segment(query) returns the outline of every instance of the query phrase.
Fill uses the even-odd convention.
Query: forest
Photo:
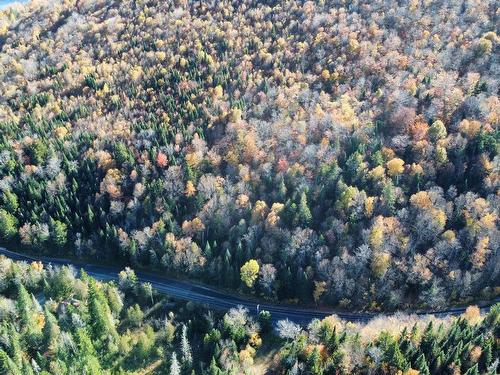
[[[93,262],[113,262],[189,278],[272,301],[375,311],[440,307],[495,298],[500,292],[499,188],[500,184],[498,71],[499,67],[498,4],[491,0],[412,0],[405,2],[390,0],[269,0],[199,1],[36,0],[0,12],[0,235],[2,245],[40,254],[76,257]],[[461,321],[453,330],[468,330]]]
[[[14,262],[2,256],[0,260],[0,375],[60,375],[87,374],[92,375],[159,374],[180,375],[285,374],[289,375],[306,374],[316,375],[341,374],[392,374],[423,375],[438,374],[495,375],[499,364],[500,342],[500,304],[493,306],[488,314],[481,314],[479,308],[471,305],[462,316],[444,319],[403,315],[379,318],[362,325],[342,321],[335,316],[313,321],[305,328],[284,319],[271,326],[271,316],[264,310],[256,318],[243,308],[230,309],[227,313],[210,311],[191,302],[174,301],[158,293],[149,285],[138,281],[133,271],[127,268],[120,273],[118,282],[103,283],[70,267],[46,267],[41,263]]]

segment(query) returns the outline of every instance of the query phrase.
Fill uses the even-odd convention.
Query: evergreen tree
[[[17,234],[17,226],[18,220],[12,214],[3,209],[0,209],[0,235],[1,239],[6,240],[10,239]]]
[[[478,365],[476,362],[476,364],[467,370],[464,374],[465,375],[479,375]]]
[[[182,362],[185,366],[190,366],[192,362],[192,356],[191,349],[187,336],[187,329],[186,325],[183,325],[182,328],[181,344]]]
[[[5,190],[3,194],[3,204],[5,208],[9,213],[14,214],[17,212],[19,205],[18,198],[16,194],[9,190]]]
[[[213,355],[209,367],[206,373],[206,375],[221,375],[222,373],[221,369],[217,366],[214,356],[213,358]]]
[[[423,353],[427,359],[432,361],[436,356],[438,351],[438,347],[435,335],[434,334],[433,324],[431,320],[424,331],[420,345],[420,349]]]
[[[110,309],[105,296],[103,294],[97,287],[96,281],[90,278],[89,285],[89,304],[90,326],[91,324],[94,339],[101,340],[107,337],[116,337],[117,335]]]
[[[404,371],[408,369],[409,365],[407,361],[402,354],[396,341],[391,341],[388,346],[386,350],[386,360],[389,365],[393,368]]]
[[[177,356],[175,352],[173,352],[171,356],[170,367],[170,371],[169,375],[180,375],[181,371],[180,372],[180,367],[177,358]]]
[[[300,197],[300,201],[298,206],[297,217],[296,219],[298,224],[305,227],[309,225],[311,223],[312,219],[312,215],[307,202],[307,197],[305,192],[302,192]]]
[[[9,364],[10,360],[7,354],[4,350],[0,349],[0,375],[9,375]]]
[[[55,245],[59,247],[62,247],[66,245],[67,239],[67,225],[60,221],[56,220],[55,219],[52,223],[52,240]]]
[[[316,345],[313,350],[309,356],[308,361],[308,367],[310,371],[311,374],[315,375],[319,375],[323,374],[323,370],[321,364],[321,356],[318,348]]]
[[[57,320],[53,314],[48,310],[47,306],[45,306],[44,311],[44,319],[45,321],[43,329],[43,335],[44,351],[53,351],[56,349],[57,343],[60,333],[60,329]]]
[[[392,180],[388,179],[384,185],[382,193],[382,196],[383,206],[386,212],[391,216],[395,209],[395,203],[396,197],[395,192],[395,188],[392,182]]]
[[[493,360],[493,355],[492,344],[493,346],[492,338],[488,338],[484,343],[479,361],[479,368],[481,372],[484,372],[492,362]]]
[[[30,322],[30,314],[32,306],[32,300],[25,287],[19,282],[18,287],[17,299],[16,301],[17,307],[23,326],[27,326]]]
[[[430,375],[430,373],[428,365],[424,354],[422,354],[417,358],[416,365],[416,369],[419,370],[419,374],[422,375]]]

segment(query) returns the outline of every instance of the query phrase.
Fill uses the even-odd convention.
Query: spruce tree
[[[306,227],[311,223],[312,219],[312,215],[308,205],[306,193],[302,191],[301,195],[297,214],[297,223],[302,226]]]
[[[416,365],[416,369],[419,370],[419,374],[422,375],[430,375],[429,367],[428,366],[427,361],[424,354],[422,354],[417,358]]]
[[[478,365],[476,362],[476,364],[467,370],[464,374],[465,375],[479,375]]]
[[[492,338],[488,338],[483,345],[481,355],[479,361],[479,365],[481,372],[484,372],[492,362],[493,361]]]
[[[394,368],[400,370],[405,371],[408,369],[409,365],[400,350],[398,345],[396,341],[392,341],[388,346],[386,353],[386,360],[389,365]]]
[[[47,306],[45,306],[44,313],[45,323],[43,329],[43,335],[44,351],[52,351],[56,349],[57,340],[60,334],[60,329],[57,321],[53,314],[48,310]]]
[[[209,368],[208,369],[206,375],[221,375],[222,371],[220,369],[217,365],[214,357],[212,355],[212,357]]]
[[[16,303],[17,307],[23,326],[27,326],[30,322],[30,313],[32,306],[32,300],[25,287],[20,283],[18,285],[18,290]]]
[[[191,349],[187,336],[187,329],[186,325],[183,325],[182,328],[181,344],[182,362],[185,366],[190,366],[192,362],[192,356]]]
[[[314,347],[314,348],[310,355],[308,359],[308,366],[311,373],[311,374],[316,375],[320,375],[323,373],[321,365],[321,358],[320,353],[318,349],[318,347]]]
[[[177,358],[177,356],[175,352],[173,352],[171,356],[170,367],[170,371],[169,375],[180,375],[181,371],[180,372],[180,367]]]

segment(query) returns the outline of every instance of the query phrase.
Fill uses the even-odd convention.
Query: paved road
[[[226,310],[233,307],[242,306],[248,309],[252,314],[256,314],[258,310],[266,310],[271,313],[273,320],[287,319],[299,323],[307,323],[315,318],[321,319],[327,316],[334,314],[345,320],[355,322],[366,322],[379,315],[370,313],[358,312],[348,313],[321,309],[305,309],[294,306],[289,306],[264,303],[259,303],[225,293],[210,287],[143,272],[135,272],[140,282],[150,282],[156,290],[176,298],[200,303],[215,309]],[[80,263],[70,260],[58,258],[52,258],[41,256],[30,256],[10,251],[0,246],[0,253],[14,260],[23,261],[40,261],[45,264],[59,265],[71,265],[78,269],[82,269],[94,278],[105,281],[117,280],[120,269],[111,267]],[[460,307],[439,311],[417,312],[418,315],[433,315],[437,316],[460,315],[466,310]],[[482,307],[487,310],[488,306]]]

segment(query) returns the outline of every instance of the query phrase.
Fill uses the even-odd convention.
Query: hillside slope
[[[499,196],[500,175],[499,132],[497,4],[493,1],[413,1],[400,5],[395,1],[116,1],[36,1],[23,8],[0,13],[0,235],[4,242],[18,243],[33,250],[141,264],[275,299],[386,310],[414,305],[438,307],[452,301],[497,295],[500,275]]]

